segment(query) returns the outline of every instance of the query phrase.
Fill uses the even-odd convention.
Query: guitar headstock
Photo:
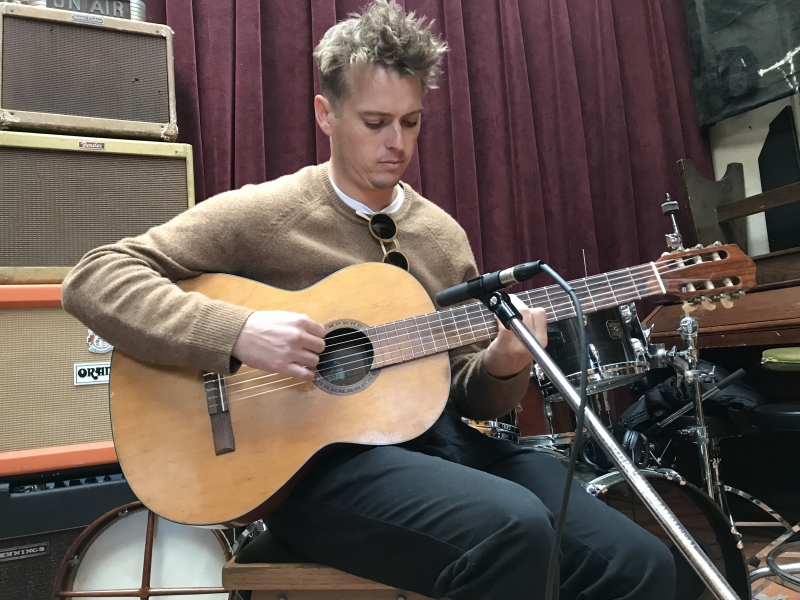
[[[748,256],[735,244],[724,245],[717,243],[707,247],[698,246],[693,248],[664,254],[655,262],[665,289],[665,296],[672,301],[684,301],[684,308],[691,311],[701,305],[710,310],[715,308],[714,302],[720,301],[725,307],[731,307],[733,299],[742,296],[744,291],[756,285],[756,268],[752,259]]]

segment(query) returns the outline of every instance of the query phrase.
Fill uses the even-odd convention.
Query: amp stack
[[[178,144],[171,28],[145,22],[142,0],[89,2],[74,0],[41,0],[41,6],[0,1],[0,331],[0,596],[36,600],[49,598],[56,570],[67,549],[83,528],[109,510],[136,500],[119,470],[111,436],[108,402],[108,384],[111,346],[61,309],[61,281],[82,255],[93,248],[139,234],[180,214],[195,203],[191,146]]]

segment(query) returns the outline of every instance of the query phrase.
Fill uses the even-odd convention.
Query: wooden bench
[[[223,567],[222,578],[223,587],[227,590],[252,590],[251,600],[399,600],[432,600],[424,596],[402,590],[349,574],[336,569],[311,562],[280,544],[266,531],[258,536],[237,554],[240,564],[231,560]]]
[[[238,564],[231,560],[223,568],[222,582],[225,590],[252,590],[251,600],[400,600],[431,600],[426,597],[387,586],[328,567],[313,563],[260,563]]]

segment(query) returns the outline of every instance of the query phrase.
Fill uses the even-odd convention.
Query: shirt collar
[[[337,186],[329,174],[328,175],[334,190],[342,201],[355,211],[370,215],[376,212],[367,206],[343,193]],[[389,214],[393,213],[400,209],[404,199],[404,189],[402,185],[398,183],[397,187],[397,195],[390,205],[378,212]]]

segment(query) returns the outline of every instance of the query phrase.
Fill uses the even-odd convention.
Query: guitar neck
[[[368,328],[365,332],[376,347],[373,368],[380,368],[494,338],[498,330],[494,315],[479,302]],[[666,293],[656,263],[647,264],[593,276],[569,282],[581,304],[582,311],[586,314],[613,307],[651,296]],[[568,295],[557,284],[517,294],[518,298],[531,308],[541,308],[545,310],[548,323],[575,317],[576,313]]]

